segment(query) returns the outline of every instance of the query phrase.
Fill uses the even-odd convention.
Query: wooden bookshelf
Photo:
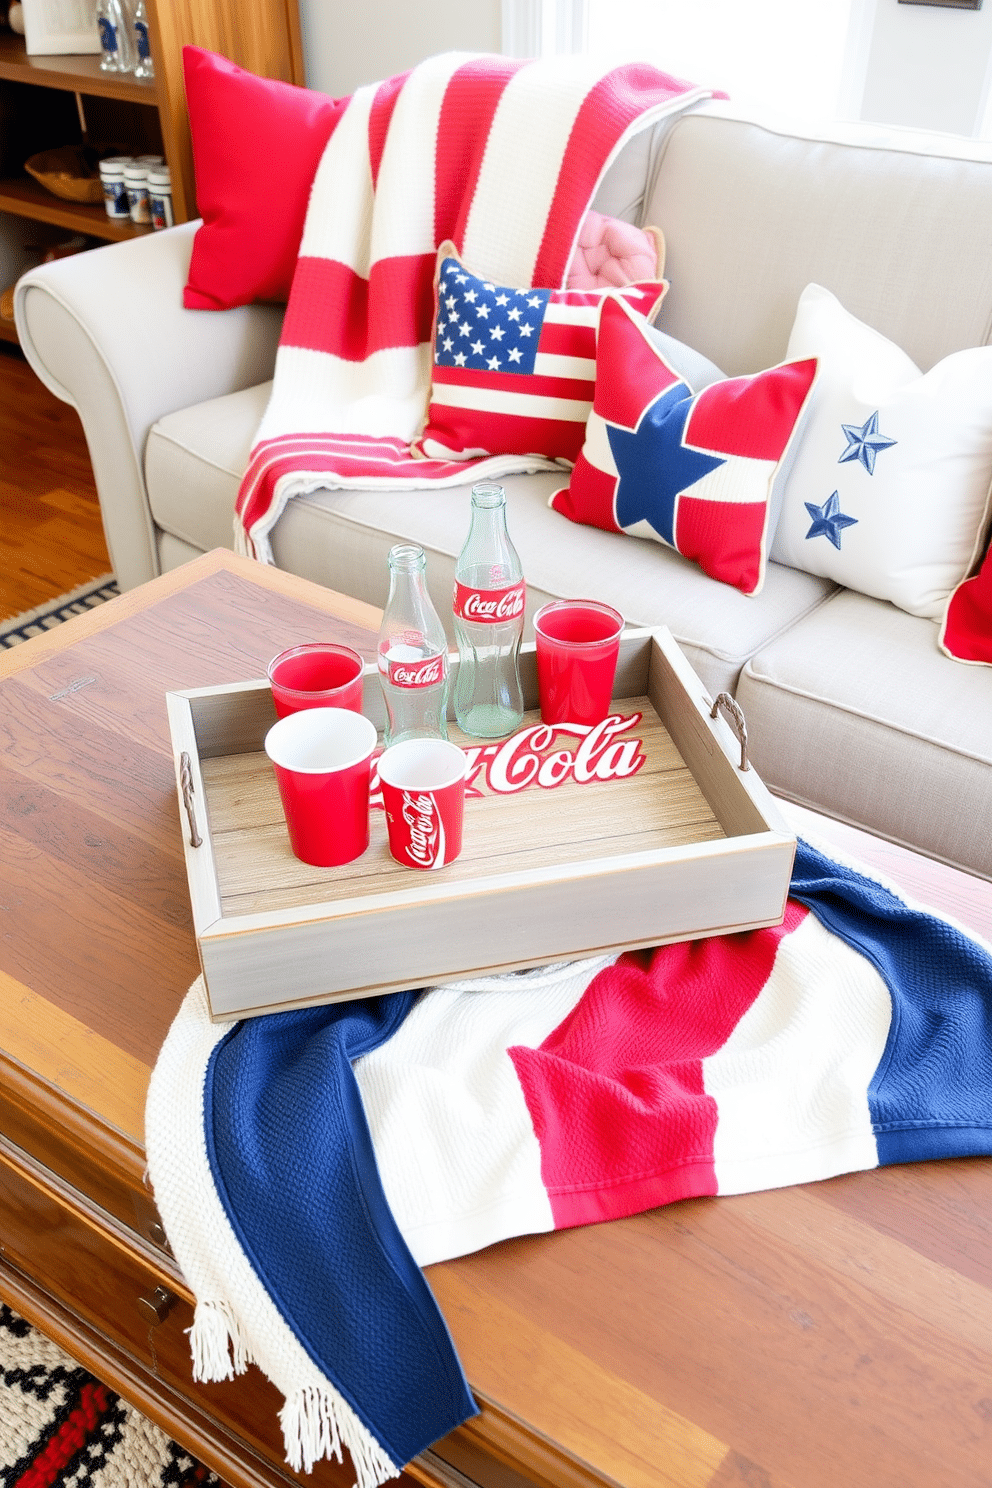
[[[101,96],[155,106],[157,102],[156,80],[135,78],[131,75],[112,74],[101,71],[99,54],[73,55],[28,55],[23,37],[10,32],[0,32],[0,79],[96,96]]]
[[[66,144],[115,142],[126,153],[162,153],[170,167],[174,218],[178,224],[197,216],[194,169],[183,78],[182,51],[187,43],[220,53],[255,74],[303,85],[305,81],[297,0],[205,0],[146,0],[156,79],[149,80],[100,71],[100,55],[27,55],[24,37],[0,30],[0,211],[103,241],[120,241],[145,234],[151,229],[109,219],[102,204],[88,205],[60,200],[23,171],[23,162],[38,151]],[[0,319],[0,339],[17,340],[12,326]]]
[[[79,233],[109,241],[121,241],[150,232],[152,228],[109,218],[102,203],[92,205],[75,203],[58,198],[30,178],[0,179],[0,211],[61,227],[73,233]]]

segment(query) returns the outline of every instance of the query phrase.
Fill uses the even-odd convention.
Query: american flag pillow
[[[592,407],[596,374],[596,324],[605,295],[614,292],[648,321],[654,319],[668,286],[664,279],[639,282],[618,290],[581,290],[505,287],[473,275],[462,263],[450,241],[439,247],[432,346],[432,379],[426,423],[411,452],[424,458],[467,459],[488,455],[533,455],[574,463],[582,447],[586,421]]]
[[[752,376],[723,379],[695,394],[649,335],[645,322],[622,298],[612,294],[603,304],[598,331],[596,392],[583,449],[572,473],[570,487],[551,496],[550,505],[576,523],[655,539],[696,562],[708,575],[751,595],[759,592],[764,578],[773,485],[807,402],[818,369],[815,357],[782,365]]]

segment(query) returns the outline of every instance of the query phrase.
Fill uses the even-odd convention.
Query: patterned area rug
[[[220,1484],[217,1478],[132,1407],[82,1369],[64,1351],[0,1303],[0,1488],[133,1488],[192,1488]]]
[[[36,635],[52,629],[63,621],[94,607],[117,595],[118,589],[113,575],[107,574],[90,581],[69,593],[59,596],[32,610],[6,620],[0,620],[0,649],[9,649]]]

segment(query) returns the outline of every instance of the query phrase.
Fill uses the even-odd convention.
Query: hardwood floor
[[[56,399],[38,379],[16,346],[0,342],[0,619],[22,613],[111,570],[90,461],[80,421],[74,409]]]

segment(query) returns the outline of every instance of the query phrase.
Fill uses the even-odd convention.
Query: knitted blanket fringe
[[[196,1305],[193,1326],[189,1333],[194,1380],[206,1382],[229,1380],[237,1374],[244,1373],[251,1359],[248,1343],[234,1309],[229,1302],[212,1300]]]
[[[321,1458],[343,1461],[342,1446],[348,1449],[355,1472],[357,1488],[375,1488],[401,1472],[362,1424],[346,1401],[328,1382],[319,1385],[300,1385],[285,1401],[279,1413],[287,1462],[297,1471],[310,1472]],[[220,1382],[245,1372],[249,1364],[254,1363],[245,1334],[230,1302],[214,1300],[197,1303],[189,1336],[195,1382]]]

